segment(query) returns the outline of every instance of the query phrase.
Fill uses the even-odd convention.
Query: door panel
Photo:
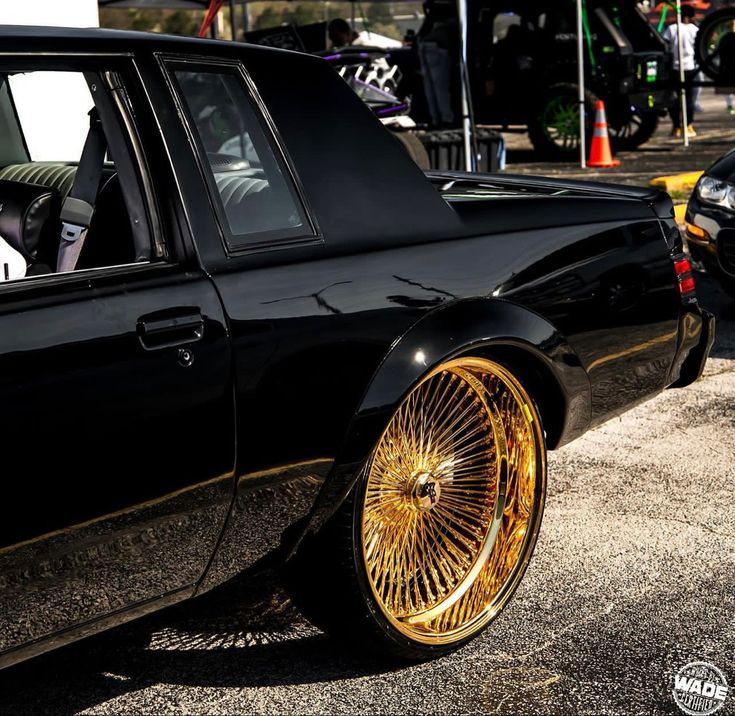
[[[228,335],[219,299],[209,280],[202,274],[168,266],[131,271],[128,275],[93,279],[78,276],[0,292],[0,443],[5,462],[0,510],[0,651],[194,584],[203,572],[219,535],[231,499],[234,458],[234,412]]]

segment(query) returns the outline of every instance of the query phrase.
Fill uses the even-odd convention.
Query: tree
[[[393,23],[393,16],[387,3],[376,2],[368,3],[366,15],[368,21],[371,26],[382,25],[389,25]]]
[[[100,27],[144,31],[163,32],[172,34],[191,35],[196,35],[200,25],[203,15],[202,11],[137,9],[108,9],[99,10]]]
[[[278,26],[283,23],[283,18],[282,14],[269,6],[264,8],[262,12],[256,17],[252,27],[256,30],[265,29]]]

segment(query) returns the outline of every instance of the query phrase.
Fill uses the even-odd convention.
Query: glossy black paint
[[[490,355],[513,368],[537,401],[552,449],[694,372],[680,372],[690,352],[700,365],[707,356],[697,301],[681,299],[671,258],[681,247],[670,201],[660,193],[621,187],[508,176],[424,175],[346,85],[319,59],[240,45],[124,33],[19,28],[0,31],[4,53],[83,53],[115,58],[127,68],[136,121],[144,146],[170,257],[169,263],[0,287],[0,425],[3,444],[20,456],[6,476],[0,552],[0,667],[84,634],[211,587],[273,554],[289,555],[346,497],[358,468],[402,396],[434,365],[461,354]],[[166,79],[164,56],[241,59],[272,119],[318,232],[317,243],[228,253],[199,162]],[[195,329],[187,342],[195,361],[186,368],[178,359],[178,346],[144,346],[159,324],[174,317]]]

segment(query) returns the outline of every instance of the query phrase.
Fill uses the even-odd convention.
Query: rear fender
[[[393,345],[374,375],[349,426],[343,446],[308,519],[305,534],[318,531],[349,494],[365,461],[401,401],[426,374],[446,360],[468,355],[492,358],[507,365],[524,385],[537,403],[546,430],[548,448],[558,447],[584,432],[590,424],[590,387],[588,378],[577,356],[556,328],[539,315],[514,303],[495,298],[474,298],[452,302],[424,316]]]

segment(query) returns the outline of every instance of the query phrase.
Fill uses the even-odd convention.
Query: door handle
[[[145,350],[157,350],[190,344],[202,340],[204,329],[204,318],[198,309],[184,311],[164,311],[146,315],[138,319],[136,328],[140,343]]]

